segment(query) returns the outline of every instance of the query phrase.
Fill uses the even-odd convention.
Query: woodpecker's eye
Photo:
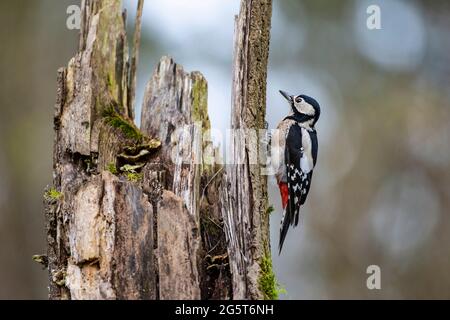
[[[295,100],[296,103],[300,103],[304,100],[300,97],[296,97]]]

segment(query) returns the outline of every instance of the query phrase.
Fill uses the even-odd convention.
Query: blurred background
[[[289,232],[282,256],[276,253],[281,206],[274,179],[269,179],[270,201],[276,209],[272,216],[272,240],[274,268],[279,282],[286,290],[283,299],[326,299],[330,298],[399,299],[450,298],[450,36],[450,1],[356,0],[334,1],[316,0],[274,0],[272,36],[268,82],[268,123],[273,129],[289,110],[277,89],[312,95],[322,104],[322,116],[317,127],[319,134],[319,159],[307,205],[303,208],[301,226]],[[78,31],[66,29],[67,6],[81,3],[75,0],[8,0],[0,2],[0,248],[0,298],[47,298],[47,274],[30,257],[46,251],[42,199],[43,189],[52,182],[52,121],[56,92],[56,70],[67,63],[77,50]],[[161,55],[169,54],[188,71],[200,70],[209,81],[209,109],[213,127],[224,131],[229,125],[232,51],[234,18],[239,9],[239,0],[147,0],[144,13],[143,34],[138,84],[138,106],[142,100],[144,87]],[[378,265],[381,269],[381,290],[368,290],[366,285],[368,265]],[[377,4],[381,10],[381,30],[369,30],[366,25],[368,6]],[[129,26],[132,31],[136,1],[124,0],[129,12]]]

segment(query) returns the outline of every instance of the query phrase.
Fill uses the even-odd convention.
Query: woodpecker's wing
[[[280,236],[279,250],[281,250],[290,225],[298,226],[299,216],[300,206],[304,204],[307,198],[310,189],[314,167],[317,161],[318,149],[318,143],[316,131],[303,129],[297,125],[292,125],[289,129],[286,140],[285,155],[286,171],[289,199],[282,218]]]
[[[282,247],[290,225],[298,223],[299,212],[302,199],[303,182],[305,178],[300,166],[300,160],[302,156],[302,133],[301,128],[297,125],[292,125],[289,129],[286,140],[285,153],[286,172],[289,195],[289,199],[282,218],[280,234],[279,251],[281,252]]]

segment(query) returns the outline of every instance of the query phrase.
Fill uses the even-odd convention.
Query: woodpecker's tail
[[[286,214],[289,208],[287,205],[288,205],[289,197],[289,193],[288,186],[286,182],[278,182],[282,203],[283,213],[281,221],[280,235],[279,250],[279,254],[281,254],[282,247],[289,228],[290,222],[290,214]]]
[[[286,214],[286,207],[283,212],[283,215],[281,221],[280,233],[279,246],[279,254],[281,254],[282,249],[287,233],[291,223],[290,222],[290,215],[288,214]]]

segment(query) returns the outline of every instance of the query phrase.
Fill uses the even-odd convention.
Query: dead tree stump
[[[232,152],[234,164],[224,166],[217,151],[212,147],[207,106],[207,82],[199,72],[187,73],[169,57],[162,58],[146,88],[140,130],[132,122],[137,52],[129,59],[125,28],[125,20],[120,0],[84,0],[81,5],[83,14],[79,53],[58,74],[58,91],[54,122],[55,133],[54,152],[54,183],[45,194],[48,248],[49,294],[50,299],[252,299],[273,298],[271,291],[275,285],[271,270],[266,181],[253,157],[259,153],[259,136],[254,134],[234,138]],[[271,9],[271,0],[242,0],[241,11],[236,21],[232,119],[232,129],[264,129],[265,97]],[[140,30],[137,25],[135,39],[139,39]],[[142,0],[138,7],[142,13]]]

